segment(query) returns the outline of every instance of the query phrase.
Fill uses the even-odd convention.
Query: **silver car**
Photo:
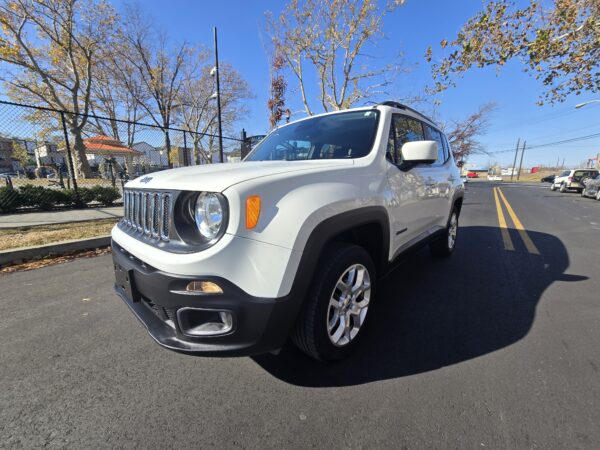
[[[582,197],[590,197],[594,198],[600,202],[600,174],[592,178],[588,178],[583,180],[584,188],[581,193]]]

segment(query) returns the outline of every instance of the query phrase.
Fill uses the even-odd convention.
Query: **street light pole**
[[[575,108],[578,109],[579,109],[589,104],[596,103],[600,103],[600,99],[596,99],[588,101],[576,105]]]
[[[221,111],[220,88],[218,49],[217,30],[214,26],[214,37],[215,59],[216,77],[217,111],[218,116],[219,148],[219,153],[220,163],[224,162],[223,155],[222,127]]]

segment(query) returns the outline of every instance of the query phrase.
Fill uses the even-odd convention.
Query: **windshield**
[[[347,159],[365,157],[370,151],[374,141],[380,111],[374,110],[354,111],[311,118],[276,129],[270,134],[246,157],[244,161],[259,161],[282,160],[291,161],[317,159]]]

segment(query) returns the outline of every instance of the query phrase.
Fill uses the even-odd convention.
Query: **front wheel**
[[[429,244],[430,250],[434,256],[443,257],[449,256],[453,252],[457,238],[458,226],[458,212],[456,208],[452,212],[448,221],[447,226],[443,235],[433,241]]]
[[[563,182],[560,186],[560,192],[562,193],[566,193],[567,189],[565,182],[564,184]]]
[[[550,187],[551,192],[552,191],[555,191],[556,189],[556,187],[554,183],[552,183]]]
[[[368,252],[359,246],[345,243],[335,243],[326,248],[316,269],[315,276],[291,337],[296,346],[313,358],[324,361],[340,360],[350,355],[357,345],[363,333],[369,309],[373,299],[376,277],[374,265]]]
[[[600,201],[600,188],[598,188],[596,195],[596,200],[599,201]]]
[[[581,196],[583,197],[587,197],[587,193],[585,188],[581,190]]]

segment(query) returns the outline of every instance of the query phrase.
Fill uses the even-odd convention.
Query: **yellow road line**
[[[509,215],[514,223],[529,253],[539,255],[540,253],[535,245],[530,238],[528,234],[509,203],[500,188],[496,188],[507,210]]]
[[[498,196],[496,186],[493,190],[497,212],[499,224],[504,245],[505,250],[511,251],[515,251],[509,232],[507,228],[507,224],[505,218]]]

